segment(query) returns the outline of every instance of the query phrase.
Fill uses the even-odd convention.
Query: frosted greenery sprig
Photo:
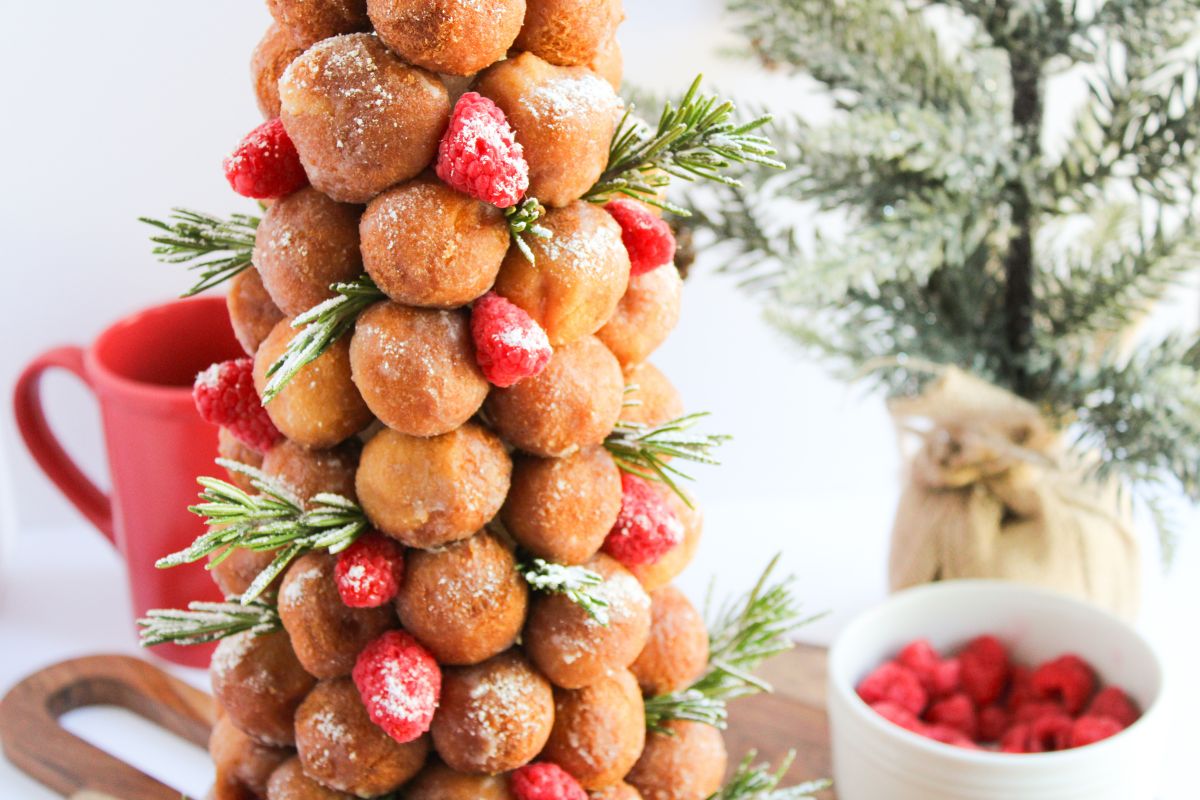
[[[544,239],[552,237],[551,231],[537,222],[545,212],[544,206],[535,198],[526,198],[523,202],[505,209],[504,213],[512,240],[531,265],[536,265],[536,259],[535,255],[523,236],[527,234]]]
[[[252,582],[240,599],[243,604],[256,600],[293,560],[306,552],[323,549],[335,554],[350,546],[370,526],[365,514],[357,504],[342,496],[329,493],[317,494],[304,503],[285,487],[258,470],[235,461],[220,459],[216,462],[226,469],[246,475],[259,494],[252,495],[225,481],[210,477],[196,479],[205,490],[200,494],[201,503],[189,507],[189,511],[205,519],[210,529],[186,549],[160,559],[155,566],[164,569],[211,557],[210,568],[221,562],[237,548],[259,552],[277,551],[274,559]]]
[[[199,280],[182,296],[189,297],[216,286],[251,267],[256,231],[260,222],[260,217],[236,213],[225,219],[201,212],[175,207],[165,221],[141,216],[140,221],[161,231],[150,237],[155,246],[151,252],[164,264],[188,264],[188,270],[199,272]]]
[[[365,274],[350,282],[331,285],[335,296],[302,313],[292,321],[291,326],[300,330],[299,334],[290,340],[285,351],[267,370],[268,382],[263,393],[263,404],[269,404],[300,370],[317,359],[335,342],[352,330],[359,315],[372,305],[387,298],[370,277]]]
[[[660,192],[674,177],[687,181],[705,180],[733,186],[739,185],[738,179],[726,173],[735,164],[752,163],[781,170],[785,165],[773,157],[777,153],[770,140],[757,133],[772,120],[768,114],[743,123],[736,121],[734,103],[700,92],[701,75],[697,77],[678,104],[666,102],[656,128],[651,128],[627,111],[614,134],[606,168],[584,199],[602,204],[615,195],[625,195],[686,217],[689,210],[659,198]]]
[[[831,782],[827,780],[816,780],[789,787],[779,786],[795,758],[795,752],[790,750],[778,767],[773,770],[766,764],[755,764],[756,751],[751,751],[743,758],[732,777],[719,791],[710,796],[707,800],[814,800],[814,793],[830,788]]]
[[[621,469],[644,479],[663,483],[673,491],[691,508],[691,501],[676,482],[676,478],[691,479],[690,475],[671,465],[671,458],[696,463],[714,465],[721,463],[713,457],[713,451],[733,437],[722,434],[699,434],[690,432],[698,422],[708,416],[709,412],[698,412],[676,418],[656,426],[626,421],[619,422],[605,442],[605,446]]]
[[[236,595],[223,602],[191,602],[186,610],[155,609],[148,611],[146,617],[138,620],[140,646],[147,647],[168,643],[188,646],[208,643],[241,633],[248,632],[256,636],[267,634],[280,629],[281,622],[275,606],[262,600],[253,600],[244,604]]]
[[[725,604],[711,618],[709,624],[709,658],[707,671],[690,686],[683,690],[646,699],[646,724],[651,731],[670,733],[663,725],[670,720],[692,720],[723,729],[727,723],[726,705],[729,700],[772,690],[770,684],[752,674],[765,660],[794,648],[792,634],[818,617],[804,615],[792,591],[792,576],[771,584],[771,577],[781,557],[776,554],[749,593]]]
[[[540,592],[564,595],[569,600],[578,605],[600,624],[605,626],[609,625],[609,602],[594,590],[605,582],[600,574],[581,566],[569,566],[551,562],[535,557],[521,562],[516,568],[532,589]]]

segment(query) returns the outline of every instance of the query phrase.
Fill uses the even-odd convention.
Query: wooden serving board
[[[212,698],[142,660],[126,656],[98,655],[59,663],[35,673],[13,687],[0,703],[0,742],[10,763],[70,800],[181,800],[180,793],[70,733],[59,724],[59,718],[77,708],[107,705],[125,708],[197,745],[205,747],[215,714]],[[776,687],[776,694],[739,699],[731,708],[727,745],[734,764],[748,751],[756,749],[760,759],[776,763],[791,749],[797,756],[788,777],[795,783],[831,774],[824,702],[825,650],[802,646],[766,665],[760,673]]]

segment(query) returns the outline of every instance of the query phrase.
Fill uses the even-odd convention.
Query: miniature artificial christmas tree
[[[1195,261],[1197,240],[1194,220],[1200,110],[1194,49],[1200,6],[1187,0],[1110,0],[1106,2],[985,0],[909,3],[890,0],[730,0],[728,5],[752,53],[768,67],[810,76],[824,88],[835,109],[828,125],[784,124],[775,133],[790,166],[783,175],[756,174],[750,186],[723,188],[694,226],[715,235],[731,269],[749,271],[780,328],[849,377],[865,378],[885,388],[902,431],[921,421],[920,450],[912,460],[894,532],[891,571],[893,586],[950,577],[1012,577],[1070,591],[1130,615],[1137,603],[1138,558],[1120,490],[1136,491],[1167,530],[1162,501],[1172,485],[1200,500],[1200,350],[1194,332],[1134,345],[1128,332]],[[845,226],[845,235],[819,235],[810,243],[769,208],[771,197],[812,204],[819,213],[818,228]],[[1044,121],[1049,91],[1055,97],[1086,96],[1062,135]]]
[[[679,483],[683,461],[707,461],[723,437],[699,435],[667,378],[646,360],[676,324],[682,287],[663,210],[682,212],[663,197],[670,177],[717,179],[735,162],[777,163],[757,121],[735,126],[730,105],[702,95],[696,85],[651,128],[621,109],[618,2],[606,0],[269,0],[274,21],[253,58],[255,89],[266,120],[224,164],[233,189],[267,204],[261,218],[177,211],[154,236],[159,256],[200,270],[194,293],[228,281],[230,318],[249,357],[211,367],[193,389],[200,414],[219,426],[227,480],[205,477],[198,513],[210,530],[184,551],[162,558],[161,568],[206,559],[228,602],[153,612],[142,622],[145,644],[219,642],[212,664],[213,689],[223,713],[212,739],[217,798],[512,798],[516,800],[802,798],[820,785],[777,789],[781,776],[744,761],[725,786],[725,701],[766,687],[749,674],[764,659],[785,649],[802,617],[786,583],[760,586],[714,619],[712,630],[671,582],[688,564],[698,545],[702,517]]]

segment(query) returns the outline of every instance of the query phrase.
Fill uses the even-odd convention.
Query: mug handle
[[[15,386],[13,402],[17,426],[30,453],[47,476],[76,508],[102,533],[115,544],[111,499],[88,478],[66,452],[50,427],[44,411],[41,395],[41,379],[47,371],[57,368],[73,373],[94,393],[94,388],[86,373],[82,348],[72,346],[49,350],[32,361],[19,376]]]

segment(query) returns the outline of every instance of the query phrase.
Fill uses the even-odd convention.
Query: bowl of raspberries
[[[1100,609],[1046,590],[1000,581],[969,580],[937,583],[900,592],[851,623],[833,644],[829,660],[829,708],[835,779],[840,800],[1092,800],[1153,798],[1159,757],[1164,745],[1163,673],[1159,656],[1131,626]]]

